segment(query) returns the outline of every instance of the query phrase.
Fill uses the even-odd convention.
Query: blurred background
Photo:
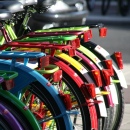
[[[57,0],[55,5],[51,6],[48,10],[47,12],[39,14],[35,13],[30,20],[29,25],[33,31],[34,30],[35,30],[43,28],[44,29],[53,27],[66,26],[82,25],[93,24],[102,23],[108,28],[108,32],[107,37],[103,38],[99,38],[98,31],[98,29],[93,29],[93,36],[92,41],[98,44],[107,50],[110,54],[114,52],[115,51],[121,51],[123,55],[124,67],[123,72],[124,74],[129,88],[128,89],[124,89],[125,95],[125,103],[130,103],[129,93],[130,91],[130,39],[130,0]]]

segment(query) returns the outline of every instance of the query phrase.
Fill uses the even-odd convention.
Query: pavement
[[[96,2],[94,10],[88,14],[86,23],[88,24],[91,23],[104,23],[106,25],[115,25],[126,26],[130,26],[130,11],[129,9],[129,14],[126,16],[121,16],[118,10],[118,7],[116,2],[115,1],[111,2],[111,4],[107,14],[105,16],[101,15],[101,2],[97,0],[97,2]],[[128,85],[128,88],[126,89],[124,89],[124,93],[125,107],[123,120],[121,126],[119,130],[130,130],[130,97],[129,99],[130,91],[130,79],[129,81],[130,73],[130,64],[124,64],[123,74],[124,74],[126,81]]]

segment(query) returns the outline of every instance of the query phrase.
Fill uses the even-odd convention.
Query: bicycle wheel
[[[116,84],[117,87],[116,87],[118,98],[119,96],[118,100],[119,104],[116,104],[114,108],[115,109],[114,112],[115,110],[114,115],[112,122],[113,120],[113,123],[111,127],[112,130],[116,130],[114,129],[118,130],[120,128],[122,121],[124,113],[124,106],[125,108],[124,97],[123,88],[121,88],[120,84]]]
[[[115,87],[118,101],[118,102],[119,103],[114,105],[114,110],[113,117],[111,119],[111,123],[112,121],[110,128],[110,129],[114,130],[118,128],[119,128],[120,124],[121,124],[124,113],[124,99],[123,88],[122,88],[120,83],[115,83],[114,86]],[[97,44],[96,44],[92,42],[87,42],[89,43],[81,44],[86,47],[96,55],[101,61],[105,60],[110,59],[112,60],[115,72],[113,77],[111,78],[114,80],[121,80],[118,78],[118,74],[117,74],[115,69],[118,68],[115,62],[111,57],[108,52],[104,49],[101,47],[99,48],[102,48],[98,50],[97,48],[98,48]],[[103,54],[106,54],[106,56],[103,56]],[[101,51],[102,49],[104,50],[102,51]]]
[[[110,6],[110,4],[111,0],[102,0],[101,9],[101,11],[102,15],[106,15],[106,13],[107,13]]]
[[[70,89],[74,89],[77,94],[76,95],[78,95],[78,93],[82,93],[81,92],[80,88],[83,83],[84,85],[84,82],[79,77],[73,69],[71,68],[66,64],[57,58],[53,57],[51,57],[51,61],[50,59],[51,64],[55,64],[61,68],[63,72],[63,74],[67,74],[68,75],[67,78],[69,77],[68,81],[67,79],[68,82],[70,78],[70,82],[71,81],[75,81],[73,82],[77,84],[78,85],[74,85],[71,87],[70,85]],[[84,119],[85,121],[86,120],[85,122],[87,122],[89,123],[85,123],[85,125],[88,130],[89,129],[93,128],[97,129],[97,127],[95,125],[96,121],[95,123],[96,116],[95,118],[96,114],[95,112],[95,114],[93,113],[95,110],[95,106],[93,103],[93,105],[88,107],[86,106],[87,107],[86,110],[87,112],[89,108],[89,112],[86,113],[85,111],[85,115],[83,122],[84,123]],[[88,102],[92,102],[89,100],[88,99],[86,103]],[[86,102],[82,103],[82,104],[86,104],[84,103]],[[81,107],[83,106],[79,104]],[[75,90],[80,89],[77,91]],[[78,96],[78,97],[79,98],[81,96]],[[84,100],[86,100],[85,98]],[[94,122],[94,126],[93,124]],[[83,123],[83,126],[84,126],[84,125]],[[84,128],[85,128],[85,127],[82,127]],[[88,113],[90,114],[87,114]]]
[[[123,16],[129,15],[128,14],[130,6],[130,1],[128,0],[118,0],[118,5],[120,14]]]
[[[109,96],[108,98],[107,95],[102,96],[104,97],[105,103],[107,107],[107,115],[109,116],[105,117],[98,117],[99,121],[99,125],[98,130],[100,130],[101,128],[101,130],[105,128],[105,129],[109,129],[111,125],[110,119],[112,118],[113,114],[113,109],[111,106],[110,108],[108,102],[109,98],[108,100]],[[84,55],[77,51],[76,52],[77,56],[75,56],[75,59],[78,61],[80,57],[80,63],[88,70],[93,70],[98,69],[94,64],[93,62],[88,59],[86,58],[88,57],[84,57]],[[103,85],[100,89],[102,90],[100,91],[107,91],[103,88],[105,87]]]
[[[2,116],[1,114],[0,116],[0,130],[11,130],[11,128],[10,128],[8,123]]]
[[[30,104],[35,105],[33,106],[37,105],[37,106],[41,104],[42,106],[43,104],[45,106],[44,109],[43,108],[43,106],[42,107],[42,109],[40,110],[44,110],[43,111],[39,111],[42,113],[39,114],[36,107],[31,107],[32,109],[32,111],[41,125],[42,125],[42,129],[43,128],[45,124],[49,123],[49,121],[52,122],[52,119],[54,123],[55,121],[55,128],[58,130],[62,130],[71,129],[70,126],[66,126],[66,123],[69,122],[65,120],[65,116],[67,113],[62,114],[60,108],[59,110],[59,105],[56,101],[54,97],[49,93],[48,92],[38,81],[34,82],[29,85],[27,90],[25,91],[24,92],[22,100],[25,104],[29,106]],[[34,97],[33,104],[29,102],[31,102],[32,101],[28,99],[30,99],[30,95],[34,95]],[[50,129],[48,128],[50,125],[47,127],[44,128],[46,129]],[[49,112],[49,116],[48,113],[46,116],[46,112]],[[38,102],[38,105],[37,104]],[[71,121],[70,122],[71,124]]]
[[[87,66],[89,70],[96,69],[94,68],[99,69],[100,69],[101,71],[102,67],[103,66],[99,67],[100,66],[99,64],[97,68],[97,66],[93,61],[93,60],[94,59],[98,60],[98,58],[91,53],[85,48],[82,47],[81,49],[77,49],[77,51],[81,53],[86,57],[92,61],[90,63],[90,60],[88,64],[87,64],[82,60],[79,61],[82,62],[82,65],[83,63],[86,68]],[[103,97],[104,97],[106,108],[107,106],[107,113],[109,116],[104,118],[103,116],[102,121],[102,126],[104,129],[108,128],[108,130],[111,126],[110,118],[111,120],[113,116],[114,115],[108,113],[113,113],[113,111],[108,102],[109,102],[109,98],[108,100],[105,94]],[[104,85],[103,88],[101,88],[102,91],[106,91],[104,87],[105,87]],[[83,46],[87,46],[85,45],[87,44],[83,45]],[[93,58],[92,60],[92,56]],[[82,50],[83,49],[85,50]],[[84,53],[85,52],[87,53]]]
[[[86,0],[87,4],[87,7],[89,11],[93,11],[95,6],[95,0]]]
[[[63,76],[62,83],[65,83],[63,87],[64,87],[63,91],[66,93],[68,93],[69,92],[71,96],[72,100],[72,110],[75,110],[79,112],[79,114],[77,115],[72,115],[71,117],[71,121],[72,119],[74,129],[90,130],[91,128],[91,124],[90,115],[89,108],[86,103],[86,101],[82,93],[81,94],[81,90],[80,90],[78,86],[77,88],[77,83],[76,85],[74,81],[73,83],[73,80],[64,72],[63,71]],[[87,105],[82,105],[85,104]]]
[[[32,125],[27,121],[30,119],[26,119],[23,115],[19,110],[20,109],[16,109],[18,108],[9,100],[8,100],[4,97],[0,95],[0,101],[13,115],[18,121],[21,125],[23,129],[27,130],[30,129],[34,129],[30,126]]]
[[[4,106],[1,102],[0,105],[0,115],[3,116],[3,117],[6,121],[12,130],[13,129],[22,130],[23,129],[20,124],[17,120],[8,109],[6,106],[5,108],[5,104]]]

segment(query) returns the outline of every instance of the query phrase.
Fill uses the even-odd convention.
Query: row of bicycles
[[[102,15],[106,15],[108,11],[110,8],[111,4],[113,1],[117,3],[119,13],[123,16],[127,16],[129,12],[130,6],[130,1],[128,0],[101,0],[101,13]],[[96,0],[86,0],[88,9],[89,11],[93,11],[95,7],[96,2],[99,2]]]
[[[127,86],[123,73],[122,74],[123,64],[122,53],[117,51],[112,54],[110,54],[103,48],[97,44],[91,41],[93,28],[97,28],[99,31],[99,37],[104,38],[107,34],[107,28],[102,24],[93,24],[81,26],[82,25],[71,27],[56,27],[54,28],[37,30],[32,32],[28,26],[28,22],[33,13],[38,12],[38,13],[46,11],[48,7],[54,4],[54,1],[44,0],[0,0],[0,28],[1,32],[0,43],[0,107],[0,129],[3,130],[118,130],[121,124],[124,112],[124,101],[123,88],[127,88]],[[16,26],[19,31],[15,31]],[[18,22],[23,20],[21,24]]]

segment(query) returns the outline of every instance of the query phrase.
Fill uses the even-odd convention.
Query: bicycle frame
[[[71,114],[71,112],[67,112],[64,107],[60,99],[59,98],[58,93],[55,89],[48,81],[47,79],[46,79],[40,74],[34,70],[30,69],[29,67],[25,66],[27,63],[29,58],[41,58],[39,57],[46,55],[43,53],[33,53],[19,52],[15,52],[3,51],[5,52],[1,52],[0,58],[12,58],[12,61],[2,60],[0,60],[0,66],[1,70],[12,70],[18,72],[19,74],[17,78],[15,78],[15,84],[14,88],[13,88],[9,91],[14,94],[18,94],[19,96],[19,92],[31,83],[37,80],[38,82],[42,84],[45,89],[51,93],[58,104],[62,112],[62,114],[58,116],[64,116],[62,117],[68,119],[66,120],[65,120],[67,124],[70,124],[67,127],[67,129],[72,129],[72,125],[69,117],[68,114]],[[24,65],[20,63],[17,63],[16,60],[18,58],[24,58]],[[20,81],[22,81],[22,85],[21,83]],[[48,86],[49,83],[49,87]]]

